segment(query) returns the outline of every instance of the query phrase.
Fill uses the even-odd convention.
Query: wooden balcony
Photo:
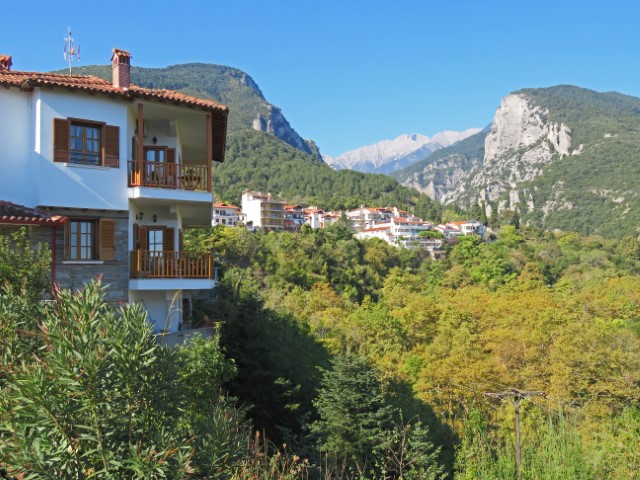
[[[170,251],[153,251],[137,250],[131,252],[130,265],[130,275],[132,279],[165,279],[172,278],[195,279],[210,279],[214,278],[214,270],[211,255],[210,253]]]
[[[141,162],[135,161],[128,161],[128,179],[130,187],[148,187],[211,192],[210,172],[207,165],[191,165],[163,162],[145,161]]]

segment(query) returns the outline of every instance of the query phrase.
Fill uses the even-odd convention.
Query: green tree
[[[248,438],[243,417],[214,390],[230,371],[214,344],[196,343],[196,350],[178,352],[160,347],[156,342],[144,312],[139,305],[125,306],[117,312],[104,301],[104,291],[96,282],[77,292],[59,291],[53,304],[42,308],[36,329],[22,333],[35,337],[34,349],[19,362],[2,366],[6,373],[0,398],[0,462],[26,478],[122,479],[187,478],[191,472],[209,474],[231,468],[234,460],[245,451]],[[199,405],[206,396],[220,400]]]
[[[31,298],[37,298],[50,290],[51,254],[46,244],[39,244],[32,248],[25,228],[21,228],[10,235],[0,235],[0,286],[8,286],[21,295]]]
[[[346,355],[335,358],[332,370],[325,371],[315,403],[319,418],[312,425],[311,430],[317,436],[319,449],[334,465],[343,474],[347,473],[365,476],[372,471],[378,454],[384,448],[385,434],[393,425],[393,413],[374,370],[367,361],[356,355]]]

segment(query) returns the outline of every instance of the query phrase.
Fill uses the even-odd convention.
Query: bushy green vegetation
[[[483,395],[515,388],[546,393],[521,405],[522,461],[520,479],[634,479],[640,466],[640,240],[629,236],[619,241],[505,225],[494,242],[485,243],[474,237],[462,237],[439,262],[421,252],[394,248],[381,241],[354,240],[346,224],[338,224],[324,230],[305,229],[298,233],[250,233],[239,227],[190,232],[185,241],[188,248],[217,251],[223,272],[219,301],[205,313],[218,325],[218,334],[213,340],[196,340],[176,351],[157,346],[139,306],[117,309],[105,304],[98,284],[76,293],[57,292],[54,302],[42,304],[6,291],[0,297],[0,390],[0,465],[33,478],[226,478],[513,479],[515,474],[513,407]],[[16,282],[29,290],[30,280]]]
[[[339,228],[299,233],[248,234],[241,229],[219,229],[190,239],[196,244],[207,238],[209,247],[228,251],[227,244],[252,245],[221,260],[233,274],[233,286],[253,292],[252,319],[286,318],[324,349],[322,366],[331,373],[327,358],[354,355],[368,360],[376,373],[369,390],[380,388],[382,403],[397,413],[383,420],[363,415],[364,423],[389,432],[391,418],[412,418],[428,428],[426,439],[439,449],[438,463],[448,471],[450,478],[514,478],[513,407],[487,398],[483,394],[515,388],[545,391],[547,398],[534,398],[522,408],[523,452],[522,478],[633,478],[639,462],[637,404],[640,375],[639,301],[640,242],[629,236],[620,242],[570,233],[557,234],[505,225],[494,243],[484,243],[473,237],[462,238],[443,261],[435,261],[417,252],[393,248],[380,241],[357,241]],[[371,467],[370,478],[383,474],[372,458],[346,446],[337,412],[357,391],[358,381],[340,397],[327,382],[346,375],[331,374],[311,383],[290,377],[280,383],[295,391],[303,389],[316,394],[296,397],[298,412],[305,412],[297,436],[299,452],[320,451],[331,470],[351,476]],[[245,267],[241,286],[233,265],[240,261]],[[298,368],[312,357],[297,353],[294,357]],[[370,442],[365,450],[370,454],[380,447]],[[280,352],[293,348],[288,341],[279,345]],[[313,425],[311,438],[305,435],[306,425]],[[374,458],[391,458],[379,453]]]

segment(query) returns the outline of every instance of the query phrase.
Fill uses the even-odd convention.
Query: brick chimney
[[[112,60],[112,85],[118,88],[129,88],[131,83],[130,66],[130,61],[131,57],[130,52],[114,48],[111,60]]]
[[[12,62],[12,57],[8,55],[6,55],[0,54],[0,71],[9,71],[11,70]]]

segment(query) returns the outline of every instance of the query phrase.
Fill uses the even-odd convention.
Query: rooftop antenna
[[[78,62],[80,61],[80,46],[79,44],[76,50],[74,43],[74,40],[72,36],[70,27],[68,27],[68,36],[64,38],[64,57],[65,61],[68,61],[69,67],[69,75],[72,76],[72,64],[74,60],[74,57],[76,57]]]

